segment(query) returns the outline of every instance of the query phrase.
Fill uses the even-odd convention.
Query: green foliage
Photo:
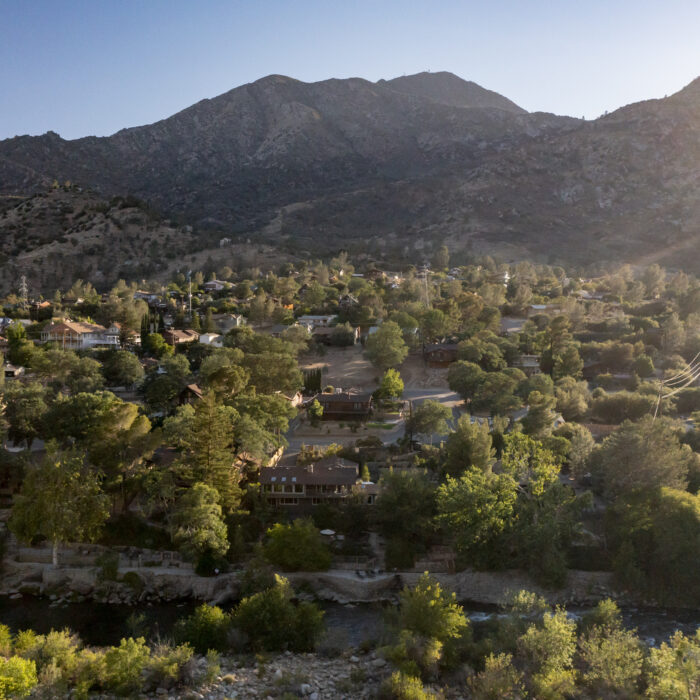
[[[447,439],[443,471],[450,476],[458,476],[470,468],[475,468],[484,472],[490,471],[495,455],[495,451],[492,445],[492,440],[487,423],[471,422],[469,416],[462,416],[458,419],[455,431],[450,434]]]
[[[437,495],[438,522],[453,540],[461,563],[478,568],[496,568],[503,565],[505,560],[504,548],[515,520],[516,483],[509,475],[485,473],[478,469],[469,469],[458,479],[449,478],[439,487]]]
[[[41,534],[54,544],[54,564],[57,564],[57,548],[61,542],[93,540],[108,517],[107,500],[102,492],[97,476],[86,468],[81,454],[75,450],[60,452],[50,449],[39,466],[32,469],[27,473],[20,493],[15,499],[9,524],[11,531],[20,539],[28,541]]]
[[[173,631],[176,641],[181,644],[189,644],[197,653],[204,654],[210,649],[223,652],[228,646],[228,633],[231,622],[231,617],[219,607],[202,604],[189,616],[178,620]]]
[[[323,541],[319,531],[309,519],[298,519],[289,524],[277,523],[267,531],[267,540],[264,546],[264,552],[267,559],[272,563],[279,566],[288,571],[319,571],[329,569],[331,562],[331,555],[327,546]]]
[[[700,630],[692,637],[686,637],[682,632],[678,631],[673,635],[669,642],[663,642],[659,648],[651,649],[649,654],[648,687],[646,695],[651,700],[692,700],[700,695]]]
[[[37,676],[36,665],[34,661],[14,656],[8,659],[6,658],[0,658],[0,697],[5,698],[18,698],[27,697],[38,682]]]
[[[688,446],[680,444],[678,433],[672,424],[665,420],[648,417],[636,423],[627,421],[617,430],[606,438],[600,446],[594,450],[591,456],[591,468],[606,495],[611,498],[637,491],[648,491],[663,486],[680,489],[686,488],[689,471],[698,464],[698,457]]]
[[[374,509],[375,522],[379,531],[389,542],[387,549],[387,568],[405,568],[396,564],[396,559],[405,560],[405,555],[390,559],[389,555],[393,548],[401,552],[409,550],[414,554],[426,547],[434,535],[434,524],[433,519],[436,512],[436,487],[424,472],[416,470],[404,470],[400,471],[388,471],[383,474],[380,481],[381,488]]]
[[[395,369],[389,368],[384,373],[381,379],[380,386],[376,393],[379,398],[390,399],[398,398],[402,396],[404,389],[404,384],[399,372]]]
[[[291,601],[291,590],[286,579],[276,576],[274,586],[243,599],[233,614],[232,619],[233,625],[243,633],[252,649],[270,651],[289,649],[293,651],[304,652],[311,651],[323,628],[323,612],[311,603],[302,603],[296,607]]]
[[[457,602],[455,593],[446,593],[437,581],[425,572],[414,588],[404,588],[399,596],[399,613],[398,622],[401,629],[410,631],[425,638],[434,638],[443,643],[459,637],[466,630],[468,623],[462,608]]]
[[[414,408],[410,417],[406,422],[407,429],[413,434],[419,434],[432,437],[433,434],[445,434],[448,429],[447,420],[451,419],[452,415],[451,409],[438,401],[427,399]]]
[[[433,693],[426,691],[420,678],[397,671],[382,683],[379,693],[380,700],[437,700]]]
[[[214,556],[223,557],[229,549],[226,524],[223,520],[221,507],[218,502],[218,492],[213,488],[202,483],[196,483],[183,495],[177,504],[172,516],[172,539],[186,558],[193,560],[207,552],[211,552]]]
[[[497,655],[489,654],[484,661],[484,669],[477,674],[470,683],[474,700],[520,700],[524,695],[523,674],[516,669],[513,664],[513,658],[511,654],[502,653]]]
[[[406,357],[408,352],[400,327],[394,321],[387,321],[380,326],[378,330],[367,339],[366,346],[367,354],[371,362],[381,369],[384,370],[400,365]]]
[[[151,653],[143,638],[136,638],[122,639],[118,647],[111,647],[105,654],[105,687],[117,694],[125,696],[132,696],[141,688],[142,682],[141,675],[149,662]]]

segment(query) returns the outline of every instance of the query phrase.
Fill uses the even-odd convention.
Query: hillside
[[[305,83],[276,74],[199,103],[155,124],[122,130],[109,137],[65,141],[55,134],[17,137],[0,142],[0,193],[19,195],[43,191],[52,180],[69,180],[95,190],[102,197],[133,194],[175,220],[212,233],[200,246],[208,247],[215,232],[321,253],[343,247],[409,255],[446,239],[454,249],[495,252],[505,259],[526,255],[546,260],[581,263],[619,259],[699,266],[696,256],[687,256],[700,230],[700,201],[697,189],[700,123],[697,81],[670,98],[637,103],[590,122],[541,113],[528,113],[504,97],[447,73],[425,73],[376,83],[355,79]]]

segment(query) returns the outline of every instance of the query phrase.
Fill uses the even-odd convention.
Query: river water
[[[196,605],[191,601],[156,604],[139,607],[93,603],[75,603],[56,605],[47,599],[25,596],[21,599],[0,598],[0,623],[6,624],[14,631],[30,628],[40,633],[67,627],[78,633],[85,643],[91,645],[109,645],[118,643],[123,636],[142,634],[153,639],[169,635],[176,620],[189,614]],[[340,643],[355,646],[366,640],[379,640],[382,632],[386,606],[381,604],[342,605],[333,603],[322,603],[328,635]],[[640,637],[649,644],[656,645],[669,638],[677,628],[688,634],[694,634],[700,623],[700,610],[622,608],[625,626],[637,629]],[[496,607],[465,604],[464,609],[475,627],[501,613]],[[571,607],[568,613],[576,619],[586,613],[590,608]],[[143,620],[134,620],[136,615],[143,615]]]

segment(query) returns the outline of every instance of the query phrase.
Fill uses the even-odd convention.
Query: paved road
[[[447,423],[452,431],[460,412],[459,406],[461,402],[459,395],[444,387],[432,387],[430,388],[410,389],[404,390],[403,399],[412,401],[415,406],[428,399],[438,401],[447,405],[452,408],[452,420]],[[349,441],[349,436],[345,435],[341,436],[328,435],[321,432],[316,436],[310,436],[298,437],[293,434],[287,434],[289,445],[285,453],[284,462],[288,461],[290,456],[298,453],[302,444],[309,445],[325,446],[334,443],[343,443]],[[385,445],[392,444],[405,435],[405,426],[402,421],[396,428],[382,432],[381,439]],[[432,435],[433,443],[438,445],[440,441],[446,439],[444,435]],[[421,436],[426,442],[430,442],[431,436]],[[357,438],[353,437],[355,439],[362,437],[358,432]]]

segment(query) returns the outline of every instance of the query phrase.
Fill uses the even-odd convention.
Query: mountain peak
[[[450,72],[442,71],[438,72],[423,72],[412,75],[399,77],[389,80],[381,80],[376,83],[399,92],[418,96],[451,106],[473,108],[495,108],[524,115],[526,111],[507,98],[493,91],[486,89],[471,81],[467,81]]]

